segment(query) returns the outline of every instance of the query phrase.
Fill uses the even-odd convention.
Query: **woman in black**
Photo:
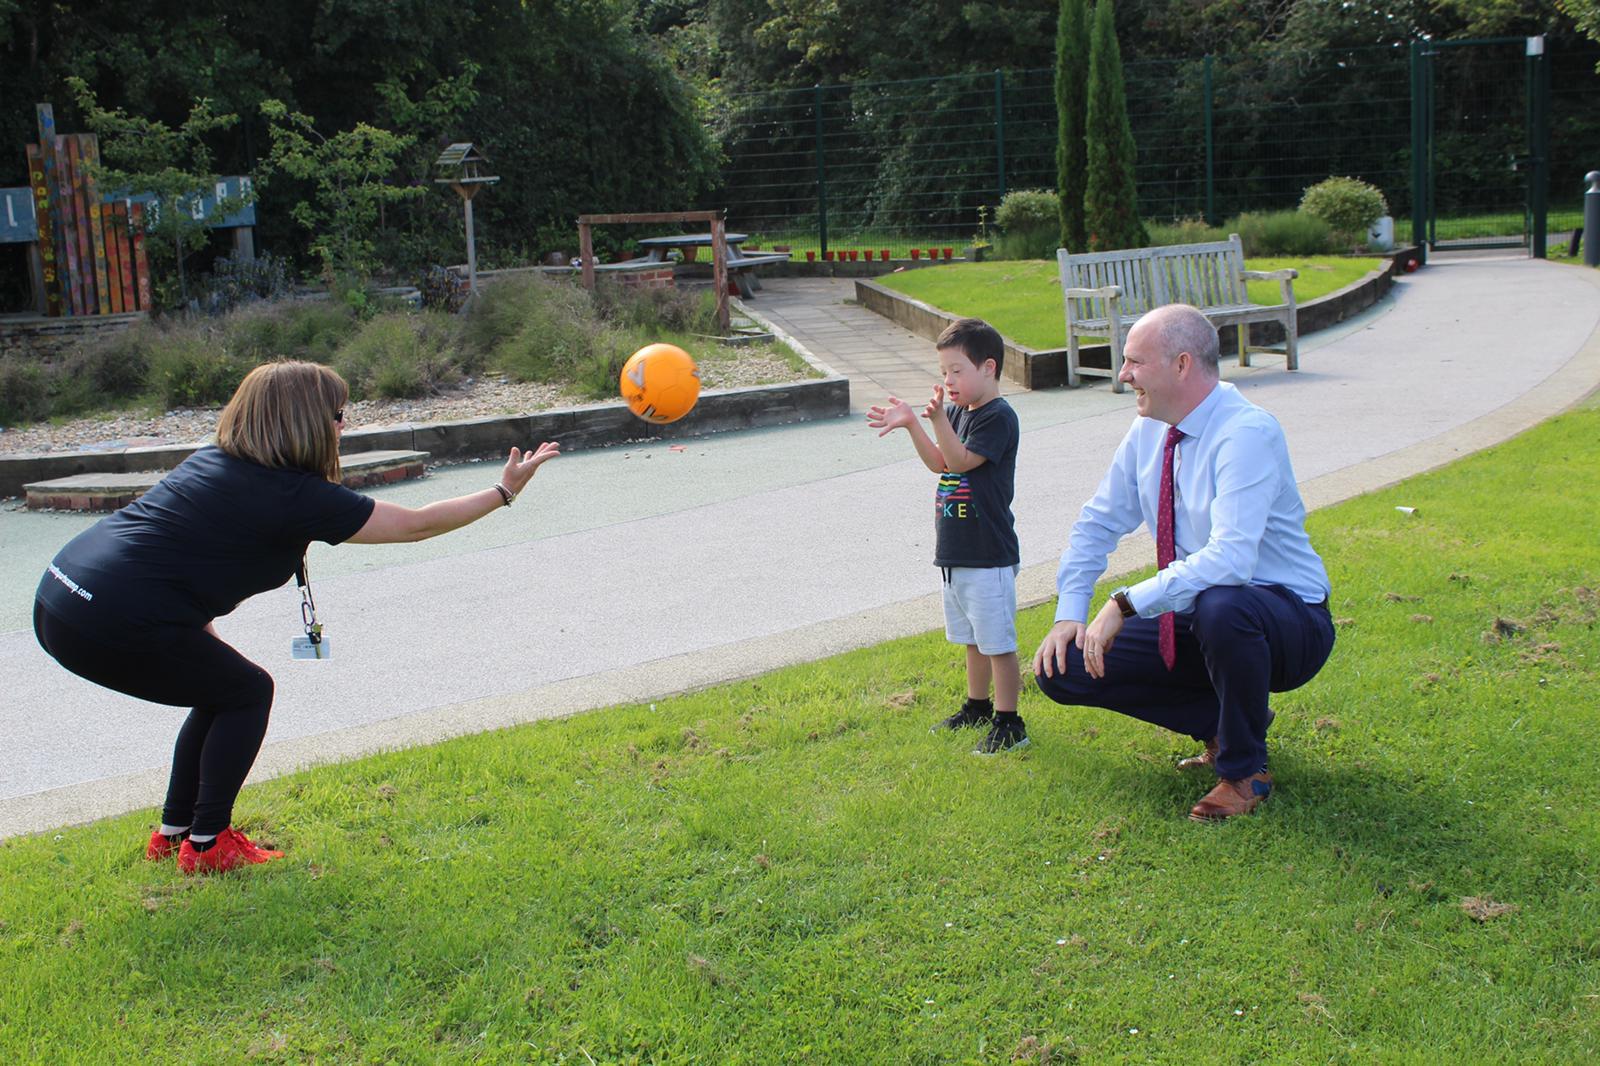
[[[282,585],[295,574],[310,541],[384,543],[421,540],[467,525],[512,502],[544,462],[559,455],[559,445],[546,441],[528,455],[513,447],[498,483],[478,492],[413,509],[363,496],[340,484],[338,447],[349,388],[334,370],[312,363],[280,362],[259,366],[246,377],[219,418],[216,444],[199,450],[138,500],[75,537],[52,561],[35,594],[34,625],[41,646],[65,668],[100,685],[149,701],[192,708],[177,738],[162,824],[150,837],[146,857],[160,860],[175,852],[185,873],[219,871],[282,856],[257,846],[231,827],[231,810],[265,735],[273,693],[272,677],[221,640],[210,623],[250,596]]]

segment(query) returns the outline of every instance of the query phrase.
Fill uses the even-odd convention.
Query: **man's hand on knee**
[[[1083,644],[1084,622],[1071,620],[1057,621],[1047,634],[1035,654],[1032,665],[1035,674],[1050,677],[1066,673],[1067,648],[1074,643],[1081,649]]]
[[[1124,623],[1122,612],[1115,600],[1108,600],[1101,610],[1079,636],[1078,645],[1083,654],[1085,669],[1090,676],[1098,680],[1105,676],[1105,659]]]

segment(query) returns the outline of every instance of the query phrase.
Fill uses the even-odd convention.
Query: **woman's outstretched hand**
[[[543,463],[560,455],[559,442],[542,442],[536,450],[523,453],[520,448],[512,447],[502,474],[502,484],[515,495],[521,492]]]

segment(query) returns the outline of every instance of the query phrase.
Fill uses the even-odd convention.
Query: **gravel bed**
[[[152,415],[134,412],[0,429],[0,454],[72,451],[118,450],[129,447],[191,443],[210,439],[221,408],[185,408]],[[556,385],[512,382],[496,376],[467,381],[433,396],[410,400],[369,400],[354,402],[346,410],[347,427],[364,428],[409,422],[420,423],[533,413],[555,407],[597,405],[606,401],[587,400]],[[709,390],[804,380],[808,376],[795,370],[784,358],[748,347],[727,358],[701,362],[702,387]]]

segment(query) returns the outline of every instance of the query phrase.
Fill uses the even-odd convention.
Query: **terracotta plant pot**
[[[939,257],[939,250],[936,248],[930,248],[926,250],[929,260],[937,260]]]
[[[835,255],[835,251],[829,250],[822,253],[823,261],[833,261]]]
[[[791,250],[791,246],[785,245],[774,245],[772,250],[775,252],[789,253]]]
[[[806,253],[807,262],[816,262],[816,252],[812,250],[808,250]]]
[[[919,260],[921,252],[920,248],[912,248],[910,251],[910,256],[913,261]]]
[[[890,249],[880,249],[880,260],[885,262],[889,260],[890,256]]]
[[[848,253],[849,259],[852,263],[858,261],[858,250],[849,250]]]
[[[944,247],[942,250],[944,259],[950,261],[953,257],[953,247]]]
[[[684,263],[690,263],[695,261],[698,249],[695,245],[688,245],[681,248]]]

